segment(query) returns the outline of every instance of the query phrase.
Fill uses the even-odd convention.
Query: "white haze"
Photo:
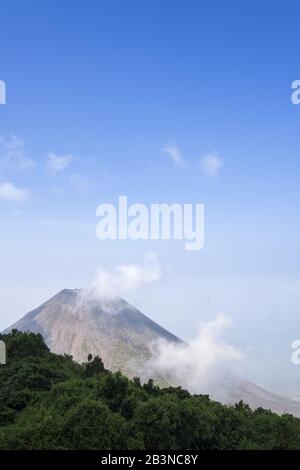
[[[118,297],[125,295],[130,292],[138,290],[147,285],[160,281],[162,278],[162,270],[158,262],[155,254],[150,253],[146,255],[142,264],[128,264],[120,265],[111,270],[99,268],[96,273],[90,287],[85,290],[85,293],[90,297],[101,300],[112,300]]]
[[[197,336],[188,343],[181,343],[177,344],[164,341],[159,341],[153,344],[152,349],[153,357],[144,363],[141,370],[141,376],[144,381],[152,377],[166,377],[172,385],[180,385],[186,388],[192,393],[209,394],[214,398],[226,402],[230,399],[230,393],[231,385],[237,380],[237,374],[241,367],[243,357],[241,353],[222,338],[224,331],[230,326],[231,322],[229,317],[223,314],[218,314],[214,320],[205,323],[201,326]]]

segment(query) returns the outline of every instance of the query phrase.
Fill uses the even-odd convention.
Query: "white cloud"
[[[34,166],[36,164],[33,160],[26,156],[25,145],[25,141],[18,137],[14,134],[12,134],[7,138],[3,137],[5,136],[0,136],[0,157],[2,161],[5,165],[13,168],[19,170],[26,170]]]
[[[162,278],[162,270],[158,262],[155,254],[149,254],[145,256],[144,263],[140,265],[136,264],[119,265],[113,270],[99,269],[96,274],[92,282],[92,286],[87,290],[87,294],[93,297],[104,299],[112,299],[132,291],[138,290],[144,286],[157,282]]]
[[[170,157],[175,166],[181,167],[185,166],[185,161],[176,143],[171,141],[168,141],[164,146],[162,150]]]
[[[214,320],[204,323],[200,329],[198,335],[188,343],[174,343],[161,340],[152,344],[152,357],[142,365],[142,369],[140,374],[143,380],[159,376],[169,378],[170,382],[187,388],[190,392],[208,394],[217,397],[223,401],[227,401],[229,397],[227,387],[229,380],[233,380],[234,375],[240,366],[243,356],[239,351],[222,339],[223,332],[231,325],[230,317],[220,313]]]
[[[47,165],[48,169],[54,173],[59,172],[65,169],[72,163],[75,158],[72,154],[68,154],[62,155],[60,156],[54,153],[50,153],[48,154]]]
[[[23,202],[28,199],[29,195],[29,191],[27,189],[23,189],[18,187],[12,183],[10,182],[2,182],[4,183],[0,183],[0,199],[5,201],[14,202],[19,202],[19,203]]]
[[[216,152],[211,152],[211,153],[204,155],[201,159],[199,163],[202,170],[205,174],[211,177],[216,178],[218,175],[220,171],[223,166],[223,163]]]

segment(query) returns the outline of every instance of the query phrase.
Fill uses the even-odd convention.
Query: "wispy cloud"
[[[70,166],[70,164],[74,161],[75,157],[72,154],[58,155],[52,152],[48,154],[47,163],[47,168],[52,172],[56,173],[61,171],[65,169]]]
[[[224,331],[231,325],[231,320],[227,315],[220,313],[216,318],[208,322],[202,324],[197,336],[188,343],[174,343],[163,340],[158,340],[152,344],[152,357],[142,365],[140,374],[143,380],[153,377],[161,376],[166,377],[176,384],[185,387],[193,393],[202,393],[211,395],[226,402],[228,398],[228,391],[224,386],[227,380],[231,377],[233,373],[236,373],[244,358],[240,351],[226,342],[223,338]]]
[[[156,254],[151,253],[146,255],[143,264],[135,264],[119,265],[113,270],[99,269],[94,278],[91,287],[86,292],[89,296],[104,299],[112,299],[125,294],[129,292],[138,290],[144,286],[157,282],[162,279],[162,269],[157,260]]]
[[[4,183],[0,183],[0,199],[4,201],[21,203],[27,200],[29,196],[29,191],[26,189],[20,188],[10,182],[2,182]]]
[[[8,138],[0,135],[0,159],[3,164],[14,169],[21,170],[26,170],[34,166],[35,162],[26,155],[25,145],[25,141],[19,137],[12,133]]]
[[[83,190],[87,188],[89,184],[87,177],[78,173],[74,174],[73,173],[70,177],[70,181],[73,186],[78,190]]]
[[[215,179],[218,175],[223,166],[223,162],[216,152],[210,152],[212,153],[205,154],[200,160],[199,165],[202,169],[203,173]]]
[[[186,163],[175,141],[169,141],[162,147],[163,152],[167,154],[175,165],[179,167],[183,167]]]

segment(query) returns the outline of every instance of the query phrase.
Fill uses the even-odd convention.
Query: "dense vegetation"
[[[300,420],[289,415],[280,416],[263,409],[252,410],[242,402],[232,407],[219,404],[202,395],[192,395],[180,388],[158,389],[151,380],[143,385],[138,378],[130,380],[119,373],[112,373],[105,369],[100,358],[90,356],[87,364],[79,365],[68,356],[61,356],[50,353],[41,336],[14,331],[10,334],[1,337],[7,344],[8,363],[0,367],[0,449],[186,449],[300,449]]]

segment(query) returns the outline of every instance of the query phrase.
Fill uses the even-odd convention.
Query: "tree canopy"
[[[300,449],[300,420],[290,415],[279,415],[260,408],[254,411],[242,402],[230,407],[213,401],[206,395],[192,395],[181,387],[158,388],[151,380],[143,385],[137,376],[131,380],[119,372],[113,373],[105,369],[101,358],[89,355],[86,363],[81,365],[73,361],[72,356],[51,354],[40,335],[15,331],[7,335],[0,335],[7,345],[7,364],[0,366],[0,449],[150,449],[155,450],[198,449]]]

